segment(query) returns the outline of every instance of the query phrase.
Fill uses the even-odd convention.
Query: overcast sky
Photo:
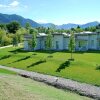
[[[29,18],[35,21],[42,23],[46,23],[63,24],[72,23],[81,24],[94,21],[100,21],[100,0],[0,0],[0,13],[9,14],[17,14],[22,16],[26,18]]]

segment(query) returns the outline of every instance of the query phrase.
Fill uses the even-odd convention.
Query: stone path
[[[58,77],[47,75],[42,74],[34,72],[27,71],[19,69],[13,68],[2,66],[0,66],[0,68],[3,68],[9,70],[14,71],[21,75],[21,76],[28,77],[35,80],[43,82],[56,87],[59,88],[61,88],[65,90],[69,90],[74,91],[79,94],[82,95],[86,96],[91,97],[97,100],[100,100],[100,87],[97,87],[89,84],[77,82],[69,79],[66,79]]]

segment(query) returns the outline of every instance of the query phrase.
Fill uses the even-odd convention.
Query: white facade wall
[[[37,38],[36,41],[36,45],[35,50],[40,50],[40,38]]]
[[[69,41],[69,37],[64,37],[63,45],[63,49],[66,50],[68,50]]]
[[[97,34],[93,34],[95,35],[89,35],[88,38],[88,49],[92,49],[96,50],[97,48]]]
[[[26,40],[24,40],[24,50],[29,50],[28,41]]]
[[[100,34],[98,34],[97,37],[97,49],[100,50]]]
[[[64,41],[63,35],[53,35],[53,50],[63,50],[64,49],[63,46],[63,39]]]
[[[87,50],[88,50],[88,35],[78,35],[75,40],[76,44],[76,50],[84,50],[82,51]],[[82,43],[81,47],[80,44],[80,43]]]
[[[40,37],[39,41],[40,39],[40,50],[45,50],[45,45],[46,37]]]
[[[100,50],[100,34],[78,34],[76,35],[75,36],[75,40],[76,44],[75,42],[76,46],[76,50],[82,50],[83,51],[91,49],[96,50]],[[52,42],[53,46],[52,44],[52,50],[68,50],[69,41],[69,37],[67,36],[62,35],[64,34],[53,34],[53,38]],[[37,37],[37,46],[36,44],[35,50],[45,50],[46,49],[45,46],[46,36],[41,36],[43,37],[39,36],[41,37]],[[24,50],[30,50],[30,48],[28,44],[28,40],[30,39],[25,38],[24,43]],[[80,46],[80,42],[83,42],[82,46]]]
[[[89,49],[97,50],[98,46],[97,47],[98,42],[97,39],[98,35],[96,34],[88,34],[90,35],[86,34],[88,35],[78,35],[76,39],[76,50],[80,50],[79,46],[79,42],[82,41],[86,42],[84,43],[86,44],[82,46],[84,46],[83,49],[85,46],[86,50],[90,50]]]

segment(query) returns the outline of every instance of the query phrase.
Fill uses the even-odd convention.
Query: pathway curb
[[[2,68],[16,72],[20,75],[26,77],[28,77],[37,81],[43,82],[50,85],[54,86],[58,88],[61,88],[65,90],[75,91],[77,93],[81,95],[86,96],[93,98],[97,100],[100,100],[100,87],[94,86],[89,84],[83,83],[82,83],[68,79],[66,79],[58,77],[47,75],[42,74],[35,72],[27,71],[20,69],[13,68],[2,66],[0,66],[0,68]]]

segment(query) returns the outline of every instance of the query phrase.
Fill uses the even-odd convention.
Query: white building
[[[94,50],[100,50],[100,33],[92,32],[82,32],[80,33],[75,33],[75,40],[76,44],[75,42],[76,46],[75,49],[79,51],[82,51],[91,50],[89,49]],[[70,35],[65,33],[53,33],[52,36],[53,34],[52,45],[52,50],[68,50],[68,46],[70,37]],[[45,47],[46,39],[47,35],[44,33],[39,33],[37,36],[37,44],[35,48],[35,50],[43,50],[47,49]],[[24,50],[31,50],[31,49],[28,42],[32,39],[32,35],[31,34],[29,35],[25,35],[24,38]]]
[[[100,33],[94,32],[80,32],[82,33],[77,33],[75,34],[76,46],[76,50],[82,51],[91,50],[100,50]]]

